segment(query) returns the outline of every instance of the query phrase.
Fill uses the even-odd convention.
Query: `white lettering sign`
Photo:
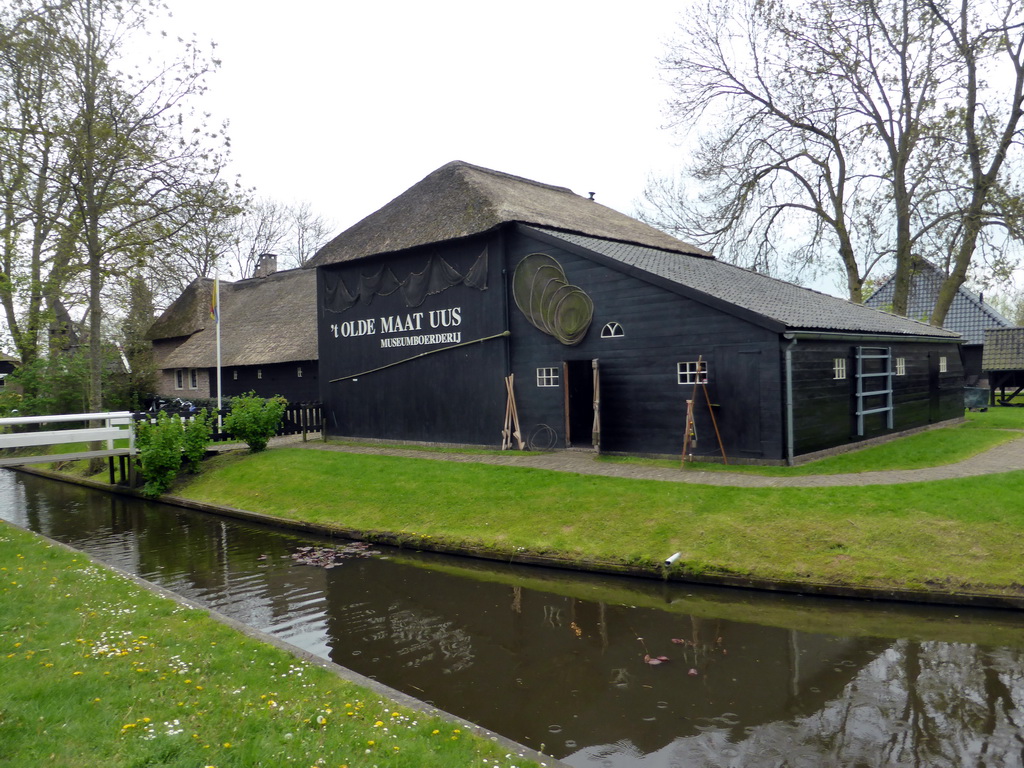
[[[456,344],[461,343],[462,332],[432,333],[401,336],[389,336],[393,334],[405,334],[422,331],[426,328],[433,330],[458,328],[462,323],[461,307],[450,308],[386,316],[331,324],[330,329],[334,338],[351,338],[380,335],[389,335],[380,339],[380,348],[386,348],[440,344]]]

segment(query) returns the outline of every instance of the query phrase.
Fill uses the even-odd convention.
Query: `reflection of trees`
[[[679,739],[655,753],[639,756],[624,743],[583,750],[566,760],[574,765],[655,766],[921,766],[1024,766],[1024,652],[1011,648],[992,649],[973,645],[899,640],[861,669],[840,695],[811,716],[768,723],[746,729],[744,738],[732,742],[729,728],[709,722],[698,735]]]

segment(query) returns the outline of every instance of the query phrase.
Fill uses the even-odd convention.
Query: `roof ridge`
[[[435,173],[449,169],[460,170],[472,170],[483,174],[500,178],[505,180],[528,184],[553,191],[577,195],[570,188],[541,182],[506,172],[488,168],[463,161],[456,160],[450,162],[438,169]],[[474,182],[466,178],[468,182],[476,186]]]

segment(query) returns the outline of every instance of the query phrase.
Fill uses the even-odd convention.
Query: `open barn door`
[[[565,361],[563,364],[565,408],[565,446],[578,448],[591,447],[595,450],[599,450],[600,442],[600,387],[598,359]]]

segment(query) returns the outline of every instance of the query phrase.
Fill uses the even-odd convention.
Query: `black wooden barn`
[[[326,435],[499,446],[508,406],[505,377],[512,373],[520,434],[533,446],[597,447],[605,452],[678,455],[684,443],[688,399],[694,401],[696,455],[719,456],[709,402],[729,460],[777,461],[963,415],[963,375],[957,334],[839,299],[716,261],[710,254],[564,189],[457,162],[449,163],[323,247],[310,263],[317,267],[320,375]]]

